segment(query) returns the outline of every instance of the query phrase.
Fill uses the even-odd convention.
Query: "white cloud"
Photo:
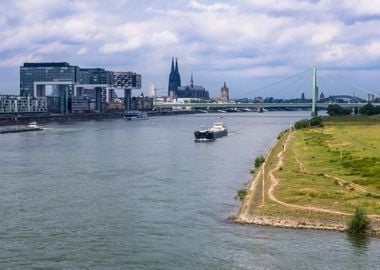
[[[28,62],[34,62],[41,61],[41,58],[37,56],[32,54],[27,54],[29,55],[15,55],[9,58],[5,59],[0,62],[0,67],[4,68],[15,67],[21,66],[23,63]]]
[[[109,54],[123,52],[136,49],[142,46],[143,46],[143,42],[139,36],[137,36],[132,38],[125,42],[119,42],[107,43],[98,50],[102,53]]]
[[[178,56],[181,70],[185,74],[198,71],[215,76],[213,80],[203,82],[213,84],[219,74],[221,78],[231,76],[244,80],[249,78],[286,74],[317,64],[336,69],[379,68],[380,46],[380,20],[375,18],[380,14],[380,1],[346,0],[339,2],[328,0],[311,1],[305,0],[255,0],[233,1],[220,0],[216,1],[195,0],[187,1],[149,1],[149,5],[144,2],[111,0],[107,1],[64,0],[60,1],[40,0],[2,1],[0,13],[0,47],[1,67],[18,66],[24,61],[54,61],[66,59],[74,64],[86,66],[103,66],[107,68],[113,68],[143,71],[143,80],[167,87],[167,77],[171,56]],[[97,53],[96,57],[88,57],[89,53]]]
[[[349,10],[352,14],[361,16],[362,15],[368,16],[375,15],[380,15],[380,1],[374,0],[344,0],[343,6],[344,8]]]
[[[221,2],[219,2],[209,5],[203,4],[198,1],[193,0],[187,5],[190,7],[196,9],[207,11],[221,11],[234,10],[237,8],[229,4]]]
[[[84,55],[88,54],[88,49],[85,47],[82,48],[77,51],[78,56],[79,55]]]
[[[162,45],[167,45],[176,43],[179,41],[178,38],[175,33],[168,31],[162,31],[164,32],[154,33],[152,34],[151,41],[153,44]]]

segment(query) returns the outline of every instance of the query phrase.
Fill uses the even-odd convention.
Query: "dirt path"
[[[277,178],[274,176],[274,172],[278,171],[283,166],[284,162],[284,153],[286,152],[292,133],[290,132],[287,137],[282,150],[277,154],[278,160],[277,164],[273,169],[269,170],[268,175],[271,182],[270,186],[268,190],[268,195],[271,200],[279,204],[290,208],[304,210],[314,211],[333,214],[348,216],[353,215],[350,213],[342,212],[318,207],[308,206],[304,206],[292,204],[287,203],[280,200],[273,194],[275,189],[279,182]],[[300,168],[301,172],[306,172],[304,165],[296,158]],[[335,178],[338,182],[341,181],[347,182],[342,179],[333,176],[325,175],[330,178]],[[358,186],[352,187],[358,191],[365,192],[362,187]],[[380,215],[368,215],[369,217],[376,218],[380,218]]]

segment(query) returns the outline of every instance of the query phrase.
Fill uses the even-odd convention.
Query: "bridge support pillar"
[[[95,87],[96,101],[96,111],[100,113],[104,112],[103,111],[103,105],[102,88],[100,87]]]
[[[125,111],[127,111],[131,110],[131,89],[129,89],[125,88],[124,91],[124,99]]]

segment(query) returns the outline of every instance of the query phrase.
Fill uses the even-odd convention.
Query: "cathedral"
[[[174,65],[174,58],[172,58],[171,69],[169,76],[168,95],[169,97],[173,97],[176,96],[177,89],[181,86],[181,80],[178,68],[178,66],[177,57],[175,63],[175,68]]]
[[[178,68],[178,62],[176,57],[175,65],[174,62],[174,58],[172,58],[171,69],[169,76],[168,95],[169,97],[174,98],[192,98],[205,99],[209,99],[209,94],[203,86],[198,85],[194,85],[193,76],[192,74],[191,76],[191,80],[189,85],[185,86],[181,86],[181,80]]]

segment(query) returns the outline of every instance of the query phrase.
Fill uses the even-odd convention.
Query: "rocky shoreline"
[[[229,222],[230,221],[237,224],[252,224],[256,225],[278,227],[282,228],[297,229],[305,229],[324,230],[337,231],[342,232],[346,231],[346,226],[344,222],[327,222],[323,220],[315,220],[313,221],[309,219],[301,219],[289,218],[275,217],[257,216],[253,216],[249,218],[242,218],[238,216],[234,216],[229,218]]]

